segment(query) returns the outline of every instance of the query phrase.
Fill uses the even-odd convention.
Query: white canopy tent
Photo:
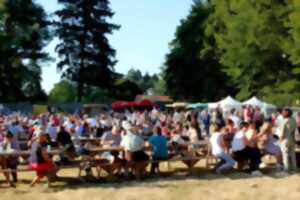
[[[261,109],[266,116],[270,116],[272,113],[276,111],[276,106],[262,101],[258,99],[258,98],[254,96],[253,98],[252,96],[252,98],[248,100],[243,102],[243,105],[250,105],[254,107],[258,107],[261,108]]]
[[[240,110],[242,107],[242,103],[236,100],[230,96],[229,96],[224,99],[218,102],[214,103],[209,103],[208,107],[211,109],[215,109],[215,108],[219,107],[223,109],[223,111],[228,111],[232,109],[235,109]]]
[[[221,101],[220,100],[220,105],[223,110],[226,111],[233,109],[240,110],[242,107],[242,103],[236,100],[230,96],[227,97]]]
[[[257,98],[255,95],[253,98],[252,96],[252,98],[248,100],[243,102],[243,105],[250,105],[255,107],[259,107],[261,108],[263,107],[265,103]]]
[[[220,106],[220,103],[218,102],[214,102],[216,103],[208,103],[208,108],[211,109],[215,109]]]
[[[276,109],[276,106],[272,104],[267,103],[260,100],[258,98],[254,96],[253,98],[252,96],[252,98],[248,100],[243,102],[243,105],[252,105],[250,106],[258,107],[266,109]]]

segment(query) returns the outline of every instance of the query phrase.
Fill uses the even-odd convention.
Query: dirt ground
[[[279,176],[274,172],[264,172],[264,175],[260,177],[253,177],[244,173],[232,173],[225,175],[214,175],[200,168],[195,169],[191,176],[187,176],[181,167],[173,169],[172,173],[163,173],[162,176],[155,178],[149,177],[142,181],[125,181],[121,179],[110,180],[102,179],[87,183],[80,181],[76,178],[77,170],[65,170],[60,172],[59,176],[65,177],[63,179],[54,184],[53,188],[48,189],[44,183],[40,184],[33,188],[29,188],[29,183],[34,175],[33,173],[24,173],[20,174],[20,181],[15,189],[7,188],[3,182],[3,176],[0,177],[0,200],[95,200],[142,200],[140,199],[152,200],[156,199],[169,200],[185,199],[190,200],[248,200],[295,200],[300,199],[300,174],[285,177]]]

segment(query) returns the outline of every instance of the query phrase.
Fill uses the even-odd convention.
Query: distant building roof
[[[137,95],[135,99],[135,101],[139,101],[146,100],[146,99],[151,101],[154,102],[172,102],[173,100],[168,96],[161,96],[145,95]]]

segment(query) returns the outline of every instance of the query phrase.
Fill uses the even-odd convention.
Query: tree
[[[170,53],[167,54],[164,69],[164,75],[163,79],[166,83],[167,92],[175,99],[191,101],[214,101],[218,99],[228,92],[235,93],[234,89],[230,87],[230,83],[226,74],[222,71],[217,58],[214,53],[214,48],[209,49],[205,45],[210,42],[210,38],[205,36],[205,29],[206,21],[212,11],[208,3],[204,3],[201,1],[194,1],[190,14],[185,18],[177,28],[175,38],[170,45]]]
[[[300,15],[300,2],[296,0],[290,0],[288,6],[289,4],[289,11],[288,16],[285,22],[285,25],[288,29],[288,36],[283,42],[283,48],[285,52],[284,56],[293,64],[293,68],[291,71],[291,75],[289,79],[285,81],[275,88],[277,91],[277,96],[272,96],[268,98],[274,98],[270,100],[278,101],[285,105],[297,104],[295,103],[300,100],[300,31],[299,33],[300,27],[300,23],[299,19]]]
[[[235,0],[230,0],[222,1],[212,0],[213,12],[210,16],[206,28],[206,33],[214,38],[220,63],[224,68],[225,71],[239,88],[238,99],[245,99],[254,95],[274,100],[279,98],[273,98],[276,96],[281,96],[295,86],[293,71],[295,67],[286,57],[283,45],[288,40],[289,34],[285,24],[289,11],[289,7],[285,1],[271,0],[259,0],[253,1],[243,0],[239,1]]]
[[[109,87],[115,80],[113,67],[116,63],[115,56],[115,50],[110,46],[107,38],[107,34],[112,34],[113,31],[119,29],[119,26],[107,22],[107,18],[111,18],[114,14],[109,7],[109,0],[57,0],[64,7],[55,13],[59,19],[55,24],[57,28],[56,33],[61,42],[56,48],[61,60],[56,67],[64,72],[62,76],[77,83],[77,94],[79,103],[82,99],[85,84],[95,86]]]
[[[158,81],[158,76],[155,74],[151,75],[147,72],[143,75],[141,71],[140,70],[131,68],[128,72],[125,78],[135,83],[145,92],[149,91],[149,90],[154,88],[154,84]]]
[[[143,79],[143,75],[141,71],[137,69],[131,68],[127,73],[126,78],[131,81],[132,81],[140,85],[142,83]]]
[[[109,90],[103,89],[96,87],[90,87],[86,88],[86,93],[87,95],[83,98],[83,102],[86,103],[111,103],[113,101],[111,97],[110,98],[111,94]]]
[[[136,95],[142,94],[143,93],[143,89],[137,84],[134,82],[127,79],[123,77],[123,78],[118,79],[112,87],[111,86],[110,93],[111,94],[110,96],[114,97],[116,99],[132,101],[135,99]]]
[[[41,78],[41,64],[49,59],[48,54],[43,51],[44,46],[48,43],[51,37],[46,14],[42,7],[38,5],[31,0],[2,0],[0,8],[0,53],[1,57],[0,62],[0,97],[3,102],[14,101],[23,101],[33,99],[38,99],[34,97],[45,96],[40,84]]]
[[[163,74],[159,74],[157,77],[157,82],[156,80],[153,84],[153,88],[152,91],[153,95],[166,95],[168,94],[166,88],[166,81],[164,80],[164,76]]]
[[[49,102],[54,103],[65,103],[74,102],[76,99],[76,90],[75,86],[68,81],[64,80],[63,80],[58,83],[56,83],[51,91],[50,91],[48,99],[49,99]]]

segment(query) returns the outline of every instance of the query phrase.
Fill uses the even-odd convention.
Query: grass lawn
[[[300,199],[300,176],[296,175],[285,177],[278,177],[273,173],[267,171],[263,177],[255,177],[242,173],[232,173],[225,175],[214,175],[210,173],[202,168],[196,168],[191,176],[186,176],[182,164],[175,164],[172,169],[172,173],[163,172],[162,177],[150,177],[142,181],[125,181],[121,179],[109,180],[102,179],[93,181],[89,183],[83,183],[76,178],[77,173],[77,169],[60,171],[59,175],[64,178],[53,185],[55,187],[48,189],[44,184],[40,184],[33,188],[29,188],[29,183],[34,174],[32,173],[24,173],[20,174],[20,183],[17,183],[17,189],[5,188],[3,182],[3,176],[1,177],[0,200],[57,200],[61,199],[66,200],[135,200],[145,199],[150,200],[156,199],[169,200],[185,199],[190,200],[208,200],[212,199],[223,200],[295,200]]]

